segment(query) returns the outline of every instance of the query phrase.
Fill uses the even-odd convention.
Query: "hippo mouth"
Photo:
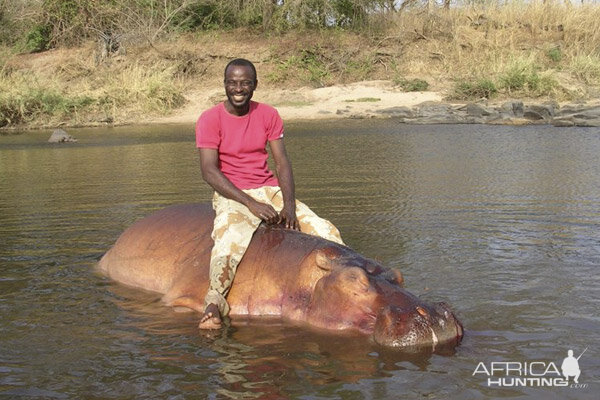
[[[439,303],[432,307],[426,306],[418,306],[408,309],[392,306],[384,307],[377,317],[373,334],[373,339],[378,344],[405,350],[413,349],[418,350],[427,348],[434,351],[441,346],[456,346],[463,337],[463,328],[450,309],[445,303]]]

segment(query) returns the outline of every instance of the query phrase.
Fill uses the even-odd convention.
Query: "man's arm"
[[[269,223],[277,223],[280,217],[272,206],[257,201],[236,187],[220,170],[218,164],[218,152],[216,149],[204,148],[199,148],[202,175],[203,179],[216,191],[223,196],[236,201],[246,206],[253,214]]]
[[[298,230],[300,230],[299,223],[296,216],[295,193],[295,187],[292,169],[282,138],[269,142],[272,155],[276,165],[276,171],[283,197],[284,205],[279,215],[279,223],[283,222],[287,228]]]

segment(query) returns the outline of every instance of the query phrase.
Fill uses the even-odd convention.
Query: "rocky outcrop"
[[[574,105],[575,106],[566,106],[562,108],[560,114],[555,117],[552,122],[556,126],[572,126],[595,127],[600,126],[600,106],[591,107],[586,107]]]
[[[60,129],[56,129],[52,134],[48,140],[49,143],[56,143],[73,142],[77,142],[77,139],[66,133],[64,130]]]
[[[395,107],[383,109],[375,112],[381,116],[387,116],[397,118],[406,123],[419,124],[510,124],[516,125],[531,124],[548,124],[564,127],[572,126],[595,127],[600,127],[600,105],[589,106],[583,105],[568,105],[560,106],[553,102],[538,104],[525,104],[521,101],[509,101],[501,104],[491,105],[479,103],[457,104],[433,102],[425,102],[411,108],[405,107]]]

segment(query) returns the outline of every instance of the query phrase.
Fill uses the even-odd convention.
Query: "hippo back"
[[[173,281],[188,264],[194,265],[208,277],[208,265],[213,244],[211,237],[214,216],[214,212],[209,204],[185,204],[168,207],[140,220],[127,229],[118,239],[113,247],[103,256],[98,265],[100,271],[111,278],[124,284],[162,293],[166,293],[172,287]]]

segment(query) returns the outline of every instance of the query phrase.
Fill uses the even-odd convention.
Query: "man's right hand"
[[[253,200],[248,206],[249,210],[256,216],[263,220],[269,224],[274,224],[278,223],[279,219],[279,215],[271,205],[263,203]]]

